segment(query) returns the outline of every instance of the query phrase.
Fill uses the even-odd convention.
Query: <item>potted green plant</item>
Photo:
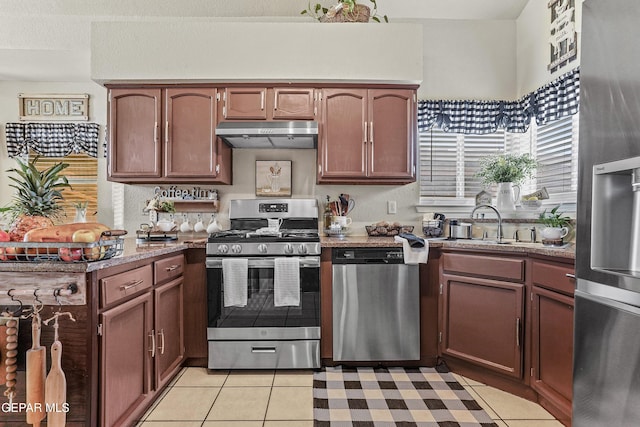
[[[535,159],[532,158],[530,154],[515,155],[503,153],[497,153],[480,159],[480,168],[476,175],[480,178],[484,185],[497,184],[497,198],[496,207],[501,211],[511,211],[515,210],[515,203],[519,197],[519,184],[527,178],[531,177],[538,165]],[[518,190],[514,193],[514,188]]]
[[[377,13],[377,0],[369,0],[373,5],[372,9],[368,6],[359,3],[355,0],[338,0],[338,2],[330,7],[325,7],[319,3],[312,5],[310,1],[307,8],[301,11],[301,15],[307,15],[320,22],[367,22],[370,20],[380,23],[381,19],[388,23],[388,17],[384,14],[381,18]]]
[[[549,213],[546,209],[539,215],[538,221],[542,224],[546,226],[541,232],[543,240],[555,241],[562,240],[568,233],[571,222],[571,218],[558,211],[560,205],[553,207]]]

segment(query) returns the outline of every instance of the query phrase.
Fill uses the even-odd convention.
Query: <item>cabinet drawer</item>
[[[111,276],[100,280],[101,298],[101,302],[103,307],[118,301],[145,289],[151,288],[153,284],[153,272],[151,264]]]
[[[565,265],[546,262],[535,260],[532,264],[532,278],[533,284],[542,287],[560,292],[570,296],[574,296],[575,284],[575,279],[572,277],[575,271],[573,267],[569,265]]]
[[[154,271],[155,283],[158,284],[169,280],[182,275],[184,268],[184,258],[183,254],[179,254],[181,255],[174,256],[157,261],[154,264]]]
[[[444,253],[443,267],[446,272],[451,272],[474,275],[489,278],[494,278],[524,282],[525,278],[525,260],[516,258],[504,258],[491,256],[462,254]]]

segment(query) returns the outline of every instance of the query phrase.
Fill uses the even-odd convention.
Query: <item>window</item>
[[[60,162],[68,163],[69,167],[65,168],[62,174],[66,176],[71,186],[70,188],[65,188],[62,194],[64,198],[62,205],[64,212],[57,221],[63,223],[73,221],[75,216],[75,209],[74,205],[77,203],[87,203],[87,221],[92,222],[96,221],[97,209],[97,159],[85,154],[70,154],[64,157],[39,157],[36,165],[40,171]],[[32,152],[29,157],[29,160],[36,155]]]
[[[480,180],[475,175],[479,166],[479,161],[482,157],[505,149],[505,136],[503,131],[484,135],[468,135],[448,133],[438,129],[420,133],[420,198],[428,197],[465,199],[474,197],[482,188]]]
[[[500,131],[491,134],[476,135],[447,133],[439,129],[419,133],[420,169],[420,195],[421,203],[433,204],[434,199],[443,204],[469,204],[471,199],[481,190],[481,182],[475,177],[481,157],[500,151],[518,154],[530,152],[538,161],[540,166],[535,177],[522,185],[521,193],[526,194],[542,187],[546,188],[554,203],[566,202],[570,203],[575,202],[577,187],[578,116],[575,114],[539,127],[533,122],[526,133],[512,133]]]

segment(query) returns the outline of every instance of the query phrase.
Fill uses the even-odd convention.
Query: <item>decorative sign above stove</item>
[[[21,94],[18,95],[19,101],[19,113],[21,121],[88,121],[89,94]]]

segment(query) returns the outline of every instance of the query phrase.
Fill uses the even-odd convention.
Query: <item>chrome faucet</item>
[[[493,206],[485,204],[481,204],[476,206],[471,213],[471,218],[473,218],[473,216],[476,211],[477,210],[481,208],[488,208],[492,210],[496,213],[498,221],[497,238],[497,243],[500,244],[504,244],[508,242],[503,242],[502,222],[502,218],[500,212]]]

